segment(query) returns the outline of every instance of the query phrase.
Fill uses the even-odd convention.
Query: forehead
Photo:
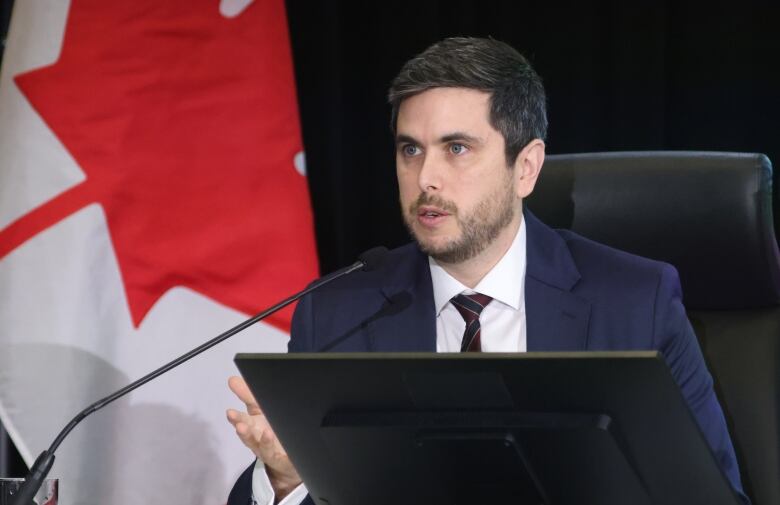
[[[401,102],[398,112],[397,125],[397,135],[405,135],[420,139],[431,137],[437,138],[453,131],[459,131],[479,134],[483,136],[495,131],[489,123],[489,113],[490,93],[464,88],[434,88],[412,96]]]

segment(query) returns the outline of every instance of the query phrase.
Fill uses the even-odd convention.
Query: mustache
[[[425,206],[433,206],[438,208],[451,214],[456,215],[458,210],[454,202],[442,198],[438,196],[425,193],[421,193],[416,201],[410,205],[410,213],[415,214],[418,212],[420,207]]]

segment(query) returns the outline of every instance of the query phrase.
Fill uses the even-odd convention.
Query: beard
[[[473,258],[486,249],[511,222],[516,212],[515,198],[511,183],[501,186],[497,191],[480,201],[469,215],[461,216],[455,203],[434,195],[423,193],[409,206],[408,213],[404,213],[404,221],[407,228],[423,252],[443,263],[457,264]],[[436,206],[450,214],[456,221],[460,235],[452,238],[442,245],[436,246],[431,242],[425,242],[415,231],[413,226],[420,207],[426,205]]]

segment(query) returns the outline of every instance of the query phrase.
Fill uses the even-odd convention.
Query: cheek
[[[410,171],[402,170],[397,170],[397,178],[400,197],[403,202],[408,202],[409,199],[413,198],[417,198],[418,188],[417,179]]]
[[[460,188],[458,199],[463,210],[469,213],[474,211],[477,206],[486,204],[493,205],[499,201],[505,199],[506,193],[514,194],[512,178],[504,177],[500,179],[496,176],[492,179],[488,176],[478,179],[464,181]]]

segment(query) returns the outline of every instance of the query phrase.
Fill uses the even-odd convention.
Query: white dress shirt
[[[481,339],[481,352],[526,352],[526,326],[524,290],[526,266],[526,235],[525,226],[521,225],[509,249],[499,261],[473,289],[468,288],[445,271],[433,258],[429,258],[436,314],[437,352],[460,352],[462,339],[465,329],[465,321],[450,300],[457,295],[479,293],[494,298],[480,313]]]
[[[460,352],[462,338],[465,330],[465,320],[450,301],[455,295],[480,293],[494,298],[483,310],[480,316],[482,352],[525,352],[527,348],[526,339],[525,293],[526,253],[526,228],[523,221],[509,249],[499,261],[472,290],[458,281],[445,271],[433,258],[429,258],[436,314],[437,352]],[[262,462],[258,459],[253,472],[253,497],[257,505],[273,505],[275,496]],[[305,485],[301,484],[278,505],[300,505],[308,493]]]

